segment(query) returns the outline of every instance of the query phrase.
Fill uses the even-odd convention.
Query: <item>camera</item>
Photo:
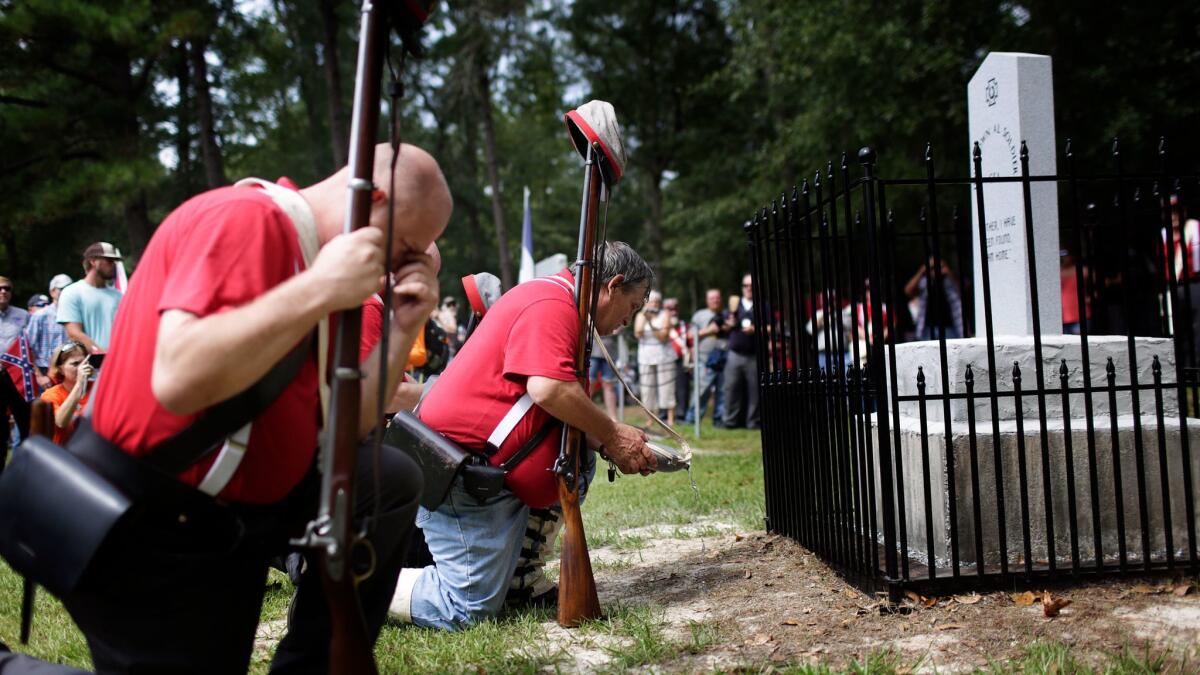
[[[94,370],[99,370],[105,357],[105,353],[92,353],[87,358],[88,365],[91,365]]]

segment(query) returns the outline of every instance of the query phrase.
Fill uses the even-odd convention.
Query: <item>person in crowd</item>
[[[483,451],[490,442],[502,458],[528,447],[529,452],[509,473],[504,488],[490,496],[479,495],[457,475],[445,502],[433,511],[420,508],[417,520],[435,564],[402,570],[390,608],[394,618],[402,622],[448,630],[462,629],[499,613],[512,582],[529,522],[530,508],[544,509],[557,502],[557,478],[551,468],[559,452],[559,422],[580,429],[601,454],[626,473],[650,472],[655,463],[641,430],[615,421],[593,404],[574,366],[579,329],[572,272],[568,269],[516,286],[498,300],[420,404],[419,417],[424,423],[466,449]],[[654,275],[650,268],[632,248],[620,241],[605,244],[594,317],[597,334],[605,335],[628,323],[644,301]],[[594,453],[586,452],[582,479],[589,482],[595,468]],[[503,421],[514,410],[521,417],[506,435],[502,430]],[[514,482],[516,471],[527,480]]]
[[[358,306],[380,289],[389,252],[395,281],[388,354],[375,347],[361,367],[361,415],[351,422],[362,439],[375,429],[381,360],[386,366],[384,391],[394,391],[414,339],[437,303],[438,289],[426,248],[445,229],[453,204],[438,163],[419,147],[400,145],[392,180],[392,147],[385,143],[376,147],[368,227],[343,234],[349,168],[301,190],[288,179],[223,187],[195,196],[169,214],[150,240],[112,329],[113,341],[92,397],[90,423],[78,427],[68,447],[75,453],[142,457],[215,405],[252,386],[314,333],[322,318]],[[323,419],[318,349],[313,348],[282,393],[253,420],[246,451],[223,488],[206,485],[217,452],[179,473],[177,490],[154,496],[116,526],[90,568],[88,581],[61,599],[87,639],[98,672],[246,672],[252,655],[270,558],[285,552],[317,512],[320,488],[316,446]],[[358,485],[381,487],[355,491],[356,519],[370,516],[371,561],[356,560],[348,574],[373,572],[357,585],[369,641],[373,642],[382,626],[414,521],[422,478],[419,466],[400,451],[384,446],[379,454],[359,452]],[[272,669],[278,672],[327,672],[331,621],[315,564],[301,577],[286,633],[275,651]],[[198,499],[201,480],[223,513],[238,524],[229,537],[204,538],[189,520],[172,517],[177,501]],[[394,248],[384,251],[393,188]]]
[[[458,320],[457,313],[458,309],[457,300],[452,296],[446,296],[443,300],[435,316],[437,322],[446,336],[449,347],[449,355],[452,358],[458,347]]]
[[[0,276],[0,351],[7,351],[17,337],[21,335],[26,326],[29,319],[29,314],[27,310],[12,305],[13,293],[13,284],[9,278]]]
[[[66,342],[55,349],[50,362],[50,378],[58,383],[42,393],[41,399],[53,405],[55,426],[52,441],[60,445],[65,442],[76,419],[82,416],[88,401],[94,368],[88,361],[89,354],[82,344],[75,342]]]
[[[51,300],[47,295],[38,293],[31,296],[27,303],[27,310],[31,319],[44,308],[51,304]],[[27,322],[26,329],[29,327]]]
[[[598,378],[601,384],[602,398],[608,415],[614,419],[618,419],[616,386],[617,380],[616,373],[601,353],[598,348],[594,348],[590,358],[589,381],[594,384]],[[600,341],[609,355],[613,357],[614,363],[618,358],[618,344],[619,338],[617,334],[600,336]]]
[[[59,299],[56,320],[65,326],[68,338],[85,345],[91,353],[104,352],[109,345],[111,330],[123,294],[111,285],[116,276],[116,262],[122,259],[120,251],[109,242],[96,242],[84,249],[82,265],[85,272],[84,278],[64,288]]]
[[[1063,332],[1067,334],[1079,335],[1081,328],[1081,322],[1079,308],[1077,265],[1073,256],[1068,249],[1060,249],[1060,274]],[[1084,295],[1084,321],[1090,321],[1092,317],[1090,295]],[[1086,280],[1088,272],[1085,268],[1082,274]]]
[[[963,329],[962,303],[960,286],[956,277],[944,258],[940,266],[940,289],[930,282],[932,275],[931,270],[935,269],[934,260],[931,256],[926,264],[922,264],[905,285],[906,297],[917,300],[916,339],[921,340],[939,339],[943,336],[947,339],[961,338],[964,334]]]
[[[759,393],[756,355],[757,341],[753,310],[754,305],[752,278],[747,272],[742,279],[742,293],[731,306],[729,315],[726,319],[725,328],[729,331],[728,350],[724,371],[725,381],[725,410],[724,421],[727,428],[745,427],[751,429],[760,428]]]
[[[712,288],[706,292],[706,306],[695,312],[691,319],[691,326],[698,336],[697,357],[700,369],[699,413],[702,417],[711,396],[713,401],[713,423],[715,427],[723,427],[723,372],[726,355],[726,345],[729,331],[725,328],[727,312],[722,305],[722,295],[720,289]],[[694,422],[696,411],[694,406],[690,406],[686,420],[689,423]]]
[[[1171,260],[1173,265],[1163,265],[1163,285],[1169,287],[1172,266],[1178,289],[1178,308],[1172,306],[1173,323],[1179,333],[1190,332],[1190,342],[1186,346],[1192,353],[1184,355],[1189,363],[1194,364],[1200,359],[1200,219],[1186,217],[1177,194],[1169,197],[1172,242],[1168,245],[1166,228],[1162,229],[1163,261]]]
[[[674,358],[675,372],[674,376],[675,388],[674,418],[683,419],[687,414],[689,404],[692,402],[691,387],[692,378],[691,374],[694,352],[688,325],[680,316],[679,303],[678,298],[666,298],[663,303],[664,309],[670,313],[670,331],[668,337],[671,354]]]
[[[651,291],[643,309],[637,316],[634,323],[634,336],[638,342],[637,362],[638,366],[640,395],[646,408],[661,416],[665,414],[668,424],[674,425],[675,389],[675,354],[669,343],[669,338],[673,313],[663,307],[661,292]]]
[[[71,278],[63,273],[53,276],[49,284],[49,297],[51,302],[30,318],[25,334],[34,358],[37,380],[41,389],[46,390],[54,384],[48,373],[52,353],[58,347],[68,342],[65,327],[57,322],[57,302],[63,288],[72,283]]]

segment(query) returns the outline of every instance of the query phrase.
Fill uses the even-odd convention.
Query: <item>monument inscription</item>
[[[1021,141],[1025,141],[1030,153],[1030,175],[1053,175],[1056,171],[1051,59],[1047,56],[1015,53],[991,53],[968,84],[969,127],[972,149],[977,143],[981,153],[981,173],[983,177],[1021,177]],[[986,253],[989,269],[995,335],[1032,336],[1033,323],[1023,187],[1019,182],[984,185],[985,246],[979,246],[978,208],[972,191],[975,308],[976,336],[984,333],[984,304],[979,255]],[[1053,183],[1037,182],[1030,185],[1030,203],[1034,236],[1034,262],[1037,280],[1041,332],[1046,336],[1062,333],[1060,300],[1058,219],[1056,187]]]

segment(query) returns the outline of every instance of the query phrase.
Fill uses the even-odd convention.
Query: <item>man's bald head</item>
[[[429,153],[414,145],[402,144],[398,150],[394,178],[391,167],[393,153],[389,143],[376,145],[374,167],[372,179],[376,189],[372,196],[370,225],[386,229],[388,197],[394,186],[395,193],[394,240],[393,252],[397,254],[407,251],[423,251],[442,234],[451,215],[453,203],[446,181],[437,162]],[[301,191],[312,207],[318,219],[318,228],[323,230],[322,242],[342,231],[346,209],[347,190],[351,173],[350,167],[344,167],[336,173],[323,181]]]

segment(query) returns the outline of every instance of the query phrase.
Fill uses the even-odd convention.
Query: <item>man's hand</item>
[[[630,425],[615,423],[612,435],[603,441],[607,457],[625,474],[640,473],[644,475],[652,472],[657,463],[656,458],[646,444],[646,437],[644,432]]]
[[[405,255],[395,275],[396,281],[393,290],[393,301],[392,330],[415,335],[417,330],[422,330],[425,322],[429,319],[438,302],[439,286],[431,255],[423,253],[410,253]]]
[[[327,295],[325,301],[331,311],[355,308],[382,286],[384,270],[384,235],[378,228],[364,227],[351,233],[338,235],[322,247],[313,263],[310,273],[322,282],[321,286]]]

